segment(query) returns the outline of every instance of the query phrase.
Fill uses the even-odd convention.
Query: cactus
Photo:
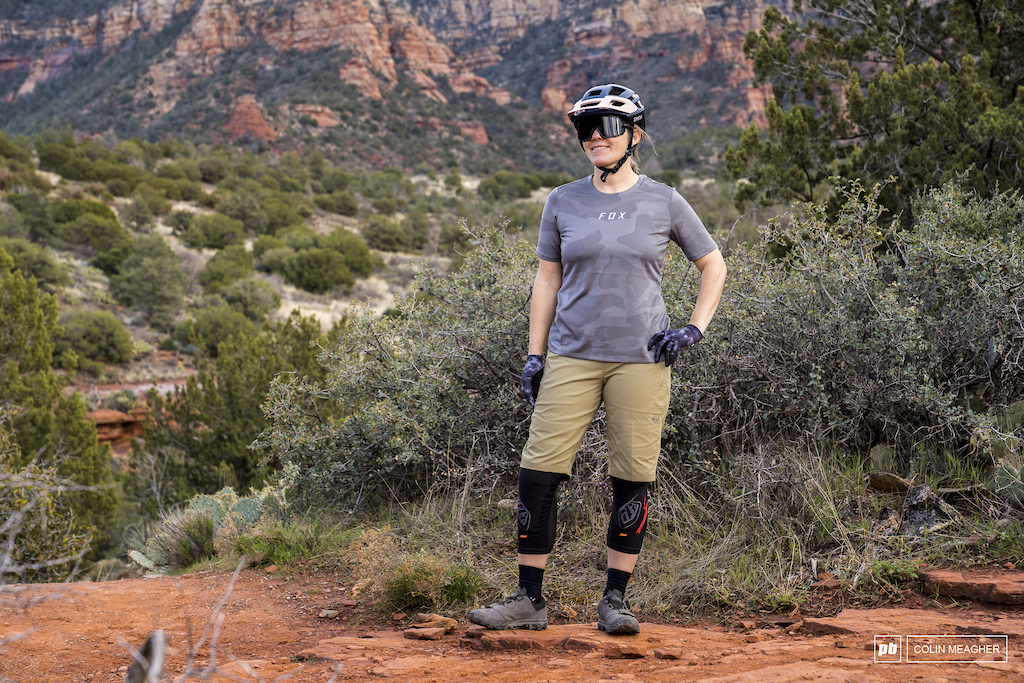
[[[259,500],[251,497],[244,497],[237,500],[232,509],[231,512],[240,516],[243,522],[247,525],[253,525],[259,520],[262,513],[262,507]]]
[[[191,499],[187,509],[205,514],[213,519],[215,526],[219,526],[223,520],[226,512],[220,501],[208,495],[198,495]]]

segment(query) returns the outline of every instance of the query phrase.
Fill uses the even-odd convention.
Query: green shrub
[[[369,217],[368,222],[363,231],[367,243],[374,248],[384,251],[416,252],[421,250],[426,242],[426,231],[417,228],[409,222],[375,215]]]
[[[118,274],[123,263],[135,253],[134,242],[126,242],[112,249],[96,255],[90,262],[90,265],[102,271],[109,276]]]
[[[284,261],[297,252],[291,248],[286,246],[269,249],[263,252],[259,260],[259,266],[261,270],[268,272],[281,273]]]
[[[1024,344],[1024,331],[1010,312],[1015,306],[1008,282],[1021,273],[1022,244],[1011,240],[978,239],[962,234],[955,216],[970,213],[987,224],[1008,224],[1024,210],[1024,199],[1015,193],[983,202],[953,184],[925,195],[917,209],[918,222],[912,231],[897,231],[877,202],[877,192],[851,193],[834,220],[820,206],[789,222],[772,222],[761,245],[736,251],[730,259],[730,279],[710,337],[688,353],[687,371],[674,391],[672,414],[676,416],[665,447],[682,454],[692,449],[725,457],[746,445],[765,439],[813,434],[815,439],[863,453],[880,442],[896,449],[898,471],[924,450],[945,449],[967,452],[971,435],[985,417],[968,408],[977,395],[994,407],[1008,404],[1024,390],[1024,367],[1015,358]],[[666,268],[665,287],[670,291],[695,291],[694,274],[680,268]],[[669,301],[672,319],[685,319],[685,314]]]
[[[466,604],[473,601],[483,584],[481,577],[472,569],[464,565],[453,565],[435,552],[421,551],[415,554],[405,556],[392,570],[386,581],[386,598],[390,607],[397,609],[421,609],[431,611],[447,608],[455,604]]]
[[[496,201],[524,198],[529,197],[533,191],[541,187],[541,177],[533,175],[524,175],[509,171],[499,171],[493,175],[481,181],[477,189],[479,196],[487,200]]]
[[[157,216],[163,216],[170,212],[173,206],[171,199],[180,199],[180,194],[173,182],[159,183],[159,188],[155,178],[137,185],[134,189],[135,196],[145,203],[151,213]],[[172,187],[172,197],[168,197],[166,193]]]
[[[265,230],[272,235],[280,230],[293,225],[304,225],[304,220],[300,213],[289,203],[278,197],[272,197],[267,199],[262,203],[262,207],[267,219]]]
[[[316,237],[316,243],[318,247],[335,251],[343,256],[346,267],[357,277],[364,278],[370,275],[379,262],[364,241],[344,228],[338,228],[330,235]]]
[[[217,184],[227,177],[230,171],[230,167],[228,161],[222,157],[216,156],[203,158],[198,160],[197,166],[200,172],[202,182],[213,184]]]
[[[245,236],[243,224],[239,221],[218,213],[204,215],[195,215],[191,218],[188,229],[182,234],[182,241],[188,246],[194,249],[202,249],[206,248],[219,249],[241,242]]]
[[[180,189],[177,183],[173,180],[168,178],[154,177],[150,177],[145,181],[144,186],[151,188],[163,198],[167,201],[166,208],[158,211],[157,207],[153,207],[153,212],[162,215],[168,213],[171,209],[171,202],[182,200]],[[142,185],[137,189],[142,190]]]
[[[209,197],[206,193],[201,184],[197,182],[188,180],[178,180],[176,183],[180,196],[183,201],[196,202],[206,205],[209,201]]]
[[[115,218],[102,217],[93,213],[84,213],[72,222],[58,225],[57,236],[66,243],[86,247],[95,254],[107,252],[120,248],[131,242],[131,237]]]
[[[70,161],[73,155],[71,148],[65,145],[57,143],[41,144],[38,148],[40,169],[59,173],[61,168]]]
[[[118,218],[112,209],[104,203],[90,200],[72,199],[71,200],[54,202],[50,206],[50,211],[54,221],[59,224],[71,224],[84,215],[94,215],[103,219],[116,222]]]
[[[299,226],[293,226],[282,232],[276,236],[285,241],[288,246],[297,251],[310,248],[317,246],[319,237],[313,230],[303,224]]]
[[[122,322],[110,312],[101,310],[72,312],[64,315],[59,319],[64,332],[55,338],[55,353],[60,354],[70,350],[82,357],[96,361],[115,363],[126,363],[134,356],[131,334]]]
[[[198,279],[199,283],[207,294],[216,294],[233,282],[251,275],[254,269],[254,261],[252,253],[246,250],[243,245],[232,245],[216,253],[208,262],[205,268],[199,275]]]
[[[35,244],[25,239],[16,238],[0,237],[0,248],[7,252],[13,260],[15,267],[21,270],[25,278],[34,277],[39,286],[48,291],[53,291],[71,285],[72,281],[66,266],[54,259],[47,248]]]
[[[134,244],[134,253],[120,265],[119,273],[110,279],[110,291],[119,302],[140,312],[145,320],[159,329],[168,329],[182,306],[187,285],[187,281],[177,256],[159,235],[140,237]]]
[[[154,220],[154,216],[150,209],[149,204],[140,197],[135,197],[121,212],[121,221],[124,226],[136,232],[146,232],[152,227]]]
[[[165,219],[165,223],[172,229],[173,233],[177,235],[183,233],[190,227],[192,218],[195,214],[192,212],[184,210],[180,210],[171,212]]]
[[[6,159],[16,161],[28,165],[32,165],[31,143],[25,138],[11,140],[5,132],[0,131],[0,157]]]
[[[239,191],[231,194],[220,203],[217,210],[221,213],[240,222],[245,232],[254,235],[261,235],[269,232],[269,219],[266,212],[262,206],[259,197],[249,192]]]
[[[329,193],[343,192],[349,187],[352,181],[352,177],[350,173],[342,168],[336,168],[327,173],[322,182],[324,189]]]
[[[376,213],[386,216],[391,216],[399,210],[399,201],[396,197],[387,196],[375,198],[371,201],[371,205]]]
[[[315,195],[313,199],[316,206],[322,210],[349,216],[354,216],[358,211],[359,206],[358,202],[351,193],[344,191],[338,191],[330,194],[325,194]]]
[[[242,313],[226,306],[203,309],[197,312],[194,318],[183,322],[175,330],[172,336],[181,349],[195,348],[195,344],[212,357],[216,357],[220,345],[231,338],[252,337],[256,331],[252,321]]]
[[[220,294],[230,307],[242,313],[251,320],[256,322],[260,321],[280,307],[281,301],[280,297],[269,283],[257,277],[248,277],[231,283],[221,290]]]
[[[145,548],[145,555],[158,567],[166,567],[172,570],[182,570],[201,561],[209,559],[215,556],[214,537],[214,521],[210,516],[199,511],[188,509],[170,515],[162,522],[159,532],[150,539]]]
[[[339,214],[346,216],[355,216],[358,212],[359,204],[355,197],[350,193],[345,191],[337,191],[331,194],[335,205],[334,211]]]
[[[356,281],[351,271],[345,264],[345,258],[336,251],[319,248],[312,248],[292,253],[282,258],[277,270],[288,282],[304,290],[316,293],[326,293],[340,286],[349,287]]]
[[[260,259],[265,252],[274,249],[287,248],[288,244],[280,238],[268,235],[261,235],[253,241],[253,253],[256,259]]]
[[[314,389],[297,380],[276,384],[266,403],[270,426],[256,442],[261,452],[280,460],[294,470],[298,495],[325,499],[349,497],[361,486],[363,495],[412,496],[426,484],[425,473],[434,470],[437,457],[455,457],[447,462],[465,463],[474,451],[473,470],[483,480],[494,480],[515,470],[515,460],[505,456],[523,446],[528,430],[528,406],[519,398],[517,385],[527,336],[527,315],[535,261],[533,247],[524,240],[509,244],[501,232],[475,235],[479,245],[460,272],[447,276],[431,273],[420,276],[416,284],[418,295],[399,302],[397,316],[375,319],[367,317],[354,320],[345,342],[357,356],[339,355],[337,361],[324,359],[330,379],[322,384],[324,395],[347,418],[331,423],[316,420],[306,397]],[[481,434],[508,449],[482,454],[477,446]],[[388,482],[378,488],[372,482]]]

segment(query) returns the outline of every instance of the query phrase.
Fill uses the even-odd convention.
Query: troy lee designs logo
[[[626,212],[602,212],[599,216],[599,220],[624,220],[626,217]]]

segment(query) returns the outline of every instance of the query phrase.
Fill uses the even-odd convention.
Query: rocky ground
[[[319,573],[288,575],[276,571],[246,570],[231,587],[232,575],[207,571],[179,577],[159,576],[110,582],[0,587],[0,681],[35,682],[121,681],[127,674],[132,652],[154,630],[163,628],[168,640],[164,680],[183,680],[191,658],[192,680],[232,680],[316,682],[386,678],[411,681],[793,681],[1003,681],[1024,679],[1024,573],[1015,571],[931,572],[921,587],[953,596],[937,600],[909,594],[903,604],[877,609],[843,609],[829,618],[804,618],[800,614],[739,616],[693,623],[650,623],[644,619],[639,636],[611,637],[597,631],[592,607],[577,611],[573,618],[559,618],[546,631],[487,632],[459,618],[455,623],[436,620],[434,628],[415,628],[415,614],[381,614],[349,591],[342,576]],[[971,663],[907,663],[907,652],[899,651],[900,663],[880,663],[876,636],[901,636],[904,651],[910,635],[943,635],[996,652]],[[925,652],[910,656],[915,659],[935,659]]]

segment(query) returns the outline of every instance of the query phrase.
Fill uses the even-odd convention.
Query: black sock
[[[520,564],[518,567],[519,571],[519,587],[524,588],[531,599],[535,602],[542,599],[542,587],[543,583],[544,569]]]
[[[607,580],[606,587],[603,594],[606,595],[612,590],[617,589],[625,596],[627,585],[631,577],[631,573],[612,568],[608,568],[607,573]]]

